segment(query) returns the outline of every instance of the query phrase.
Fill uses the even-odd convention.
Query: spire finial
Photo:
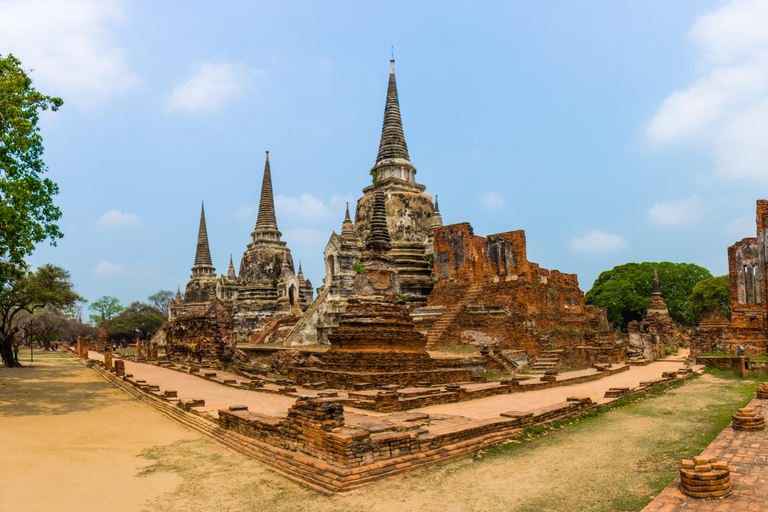
[[[438,196],[436,194],[435,196],[435,201],[434,210],[437,212],[439,212],[438,200]]]
[[[653,278],[652,293],[655,294],[659,294],[661,293],[659,280],[657,270],[657,268],[654,268],[653,273]]]
[[[350,220],[351,220],[349,212],[349,205],[347,201],[346,203],[346,210],[345,221]]]
[[[196,252],[193,269],[193,273],[203,269],[202,267],[212,267],[212,261],[210,253],[207,232],[204,208],[204,202],[201,208],[201,212],[198,237]],[[210,272],[202,272],[205,273],[210,273],[216,270],[214,269]]]
[[[177,300],[181,300],[180,286],[177,286],[177,291],[176,298]]]
[[[394,71],[394,59],[391,59],[391,64],[382,131],[379,150],[374,168],[381,166],[392,165],[392,160],[396,161],[399,165],[405,164],[412,168],[409,158],[407,147],[403,131],[396,83]]]

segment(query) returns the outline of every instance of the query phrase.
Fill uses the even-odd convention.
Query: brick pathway
[[[597,380],[566,386],[501,395],[492,396],[471,401],[430,406],[413,410],[431,414],[443,414],[458,415],[478,419],[486,419],[498,417],[500,413],[513,410],[518,411],[527,411],[564,402],[569,397],[590,397],[595,403],[602,400],[606,391],[612,387],[636,387],[642,382],[660,378],[663,372],[676,370],[685,366],[683,362],[677,361],[658,361],[648,365],[631,367],[628,371]]]
[[[680,480],[679,476],[648,505],[644,508],[643,512],[711,511],[720,512],[768,511],[768,431],[748,432],[735,431],[729,426],[704,450],[703,455],[717,457],[719,461],[725,461],[729,463],[733,492],[728,498],[713,500],[699,500],[687,497],[679,490]],[[753,407],[758,414],[765,414],[768,407],[764,400],[753,399],[747,407]]]
[[[663,372],[676,370],[684,366],[681,361],[658,361],[645,366],[631,367],[628,371],[593,381],[566,386],[494,396],[465,402],[437,405],[411,410],[433,414],[460,416],[476,420],[499,419],[500,413],[510,411],[529,411],[564,402],[569,396],[591,397],[595,402],[599,402],[610,387],[637,387],[640,382],[660,378]],[[227,408],[232,405],[246,405],[250,411],[278,417],[285,416],[289,407],[295,403],[295,398],[278,394],[272,394],[234,388],[195,376],[149,364],[125,361],[126,373],[133,374],[135,379],[145,380],[149,384],[158,384],[161,390],[175,390],[181,400],[198,398],[205,399],[205,410],[214,417],[218,417],[218,410]],[[372,416],[387,415],[382,413],[345,407],[349,411]],[[103,361],[103,355],[92,350],[88,357]],[[225,372],[217,371],[217,376],[224,376]],[[236,378],[233,374],[228,374],[229,378]]]

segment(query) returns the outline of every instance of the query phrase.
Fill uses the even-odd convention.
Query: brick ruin
[[[558,356],[573,363],[607,363],[623,359],[625,347],[609,329],[605,310],[584,304],[584,293],[579,289],[577,276],[543,268],[527,259],[525,231],[519,230],[481,237],[475,235],[469,222],[436,227],[434,237],[433,271],[438,278],[425,307],[414,311],[419,325],[427,332],[430,349],[463,343],[525,350],[532,358],[548,350],[569,349]]]
[[[664,356],[667,347],[675,348],[687,342],[687,337],[675,324],[670,315],[661,293],[657,269],[654,267],[651,299],[645,317],[642,321],[631,321],[628,325],[629,349],[636,359],[653,360]]]
[[[167,343],[165,349],[168,360],[180,363],[204,365],[216,368],[221,368],[232,362],[235,356],[236,344],[235,334],[232,328],[233,322],[232,310],[220,301],[214,298],[207,306],[200,308],[192,308],[166,323],[164,327]]]
[[[759,199],[756,203],[756,237],[746,238],[729,247],[728,252],[731,320],[710,317],[701,323],[692,340],[692,351],[698,354],[713,352],[736,354],[742,346],[746,355],[765,355],[768,348],[768,307],[766,299],[766,270],[768,263],[768,201]]]

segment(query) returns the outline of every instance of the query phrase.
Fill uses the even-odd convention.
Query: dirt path
[[[720,430],[712,424],[723,423],[755,387],[706,375],[666,394],[593,418],[586,418],[532,440],[490,450],[480,458],[467,459],[392,478],[342,496],[322,497],[290,482],[257,461],[231,451],[168,420],[153,409],[122,394],[79,363],[68,358],[36,359],[37,368],[0,369],[0,429],[7,444],[0,453],[3,476],[1,511],[77,511],[100,510],[165,512],[198,511],[442,511],[601,511],[640,510],[655,489],[661,489],[673,478],[680,458],[699,453]]]

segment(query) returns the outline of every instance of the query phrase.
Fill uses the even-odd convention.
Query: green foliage
[[[585,296],[585,303],[606,308],[609,323],[625,332],[630,321],[644,319],[650,301],[653,279],[653,269],[657,267],[662,295],[669,310],[670,315],[675,322],[685,325],[695,325],[696,321],[686,315],[688,299],[697,283],[703,279],[712,277],[709,271],[695,264],[663,262],[645,262],[641,263],[628,263],[615,267],[611,270],[602,272]]]
[[[401,294],[398,294],[398,300],[404,302],[407,300],[405,295]]]
[[[689,299],[686,311],[686,316],[698,325],[704,315],[711,315],[719,317],[730,318],[730,288],[728,275],[707,278],[700,281],[695,285]]]
[[[381,183],[381,181],[379,178],[380,173],[383,169],[372,169],[369,173],[372,177],[372,182],[375,188],[379,187]]]
[[[52,196],[58,194],[58,186],[52,181],[40,176],[48,170],[41,158],[44,150],[38,126],[39,112],[50,109],[56,111],[63,103],[62,99],[44,95],[36,91],[17,58],[10,54],[4,58],[0,54],[0,260],[12,263],[0,277],[4,283],[22,277],[25,269],[24,258],[33,252],[35,244],[49,238],[52,245],[63,235],[55,223],[62,214],[53,203]],[[9,270],[18,270],[22,275],[6,276]]]
[[[361,274],[366,273],[366,270],[361,263],[357,262],[359,263],[355,263],[354,267],[353,267],[355,272],[358,274]]]
[[[136,301],[126,308],[118,315],[106,323],[106,328],[110,335],[116,337],[130,340],[134,338],[136,330],[141,332],[144,338],[160,329],[167,319],[160,310],[150,305]]]
[[[20,366],[13,352],[16,336],[23,327],[17,318],[25,313],[33,314],[38,309],[49,307],[59,310],[74,306],[78,301],[85,300],[72,290],[73,286],[69,272],[57,266],[47,264],[40,267],[34,272],[27,272],[18,268],[12,272],[6,272],[7,280],[0,291],[0,354],[4,363],[8,366]],[[5,263],[0,266],[9,265]]]
[[[272,280],[272,284],[274,288],[277,288],[279,281],[277,278],[275,278]]]
[[[94,311],[95,314],[89,316],[89,319],[93,325],[98,325],[101,319],[110,320],[125,309],[117,298],[113,296],[103,296],[92,303],[88,307],[89,310]]]
[[[426,262],[428,262],[430,258],[428,258],[430,257],[425,255],[425,256],[422,257],[422,260]]]

